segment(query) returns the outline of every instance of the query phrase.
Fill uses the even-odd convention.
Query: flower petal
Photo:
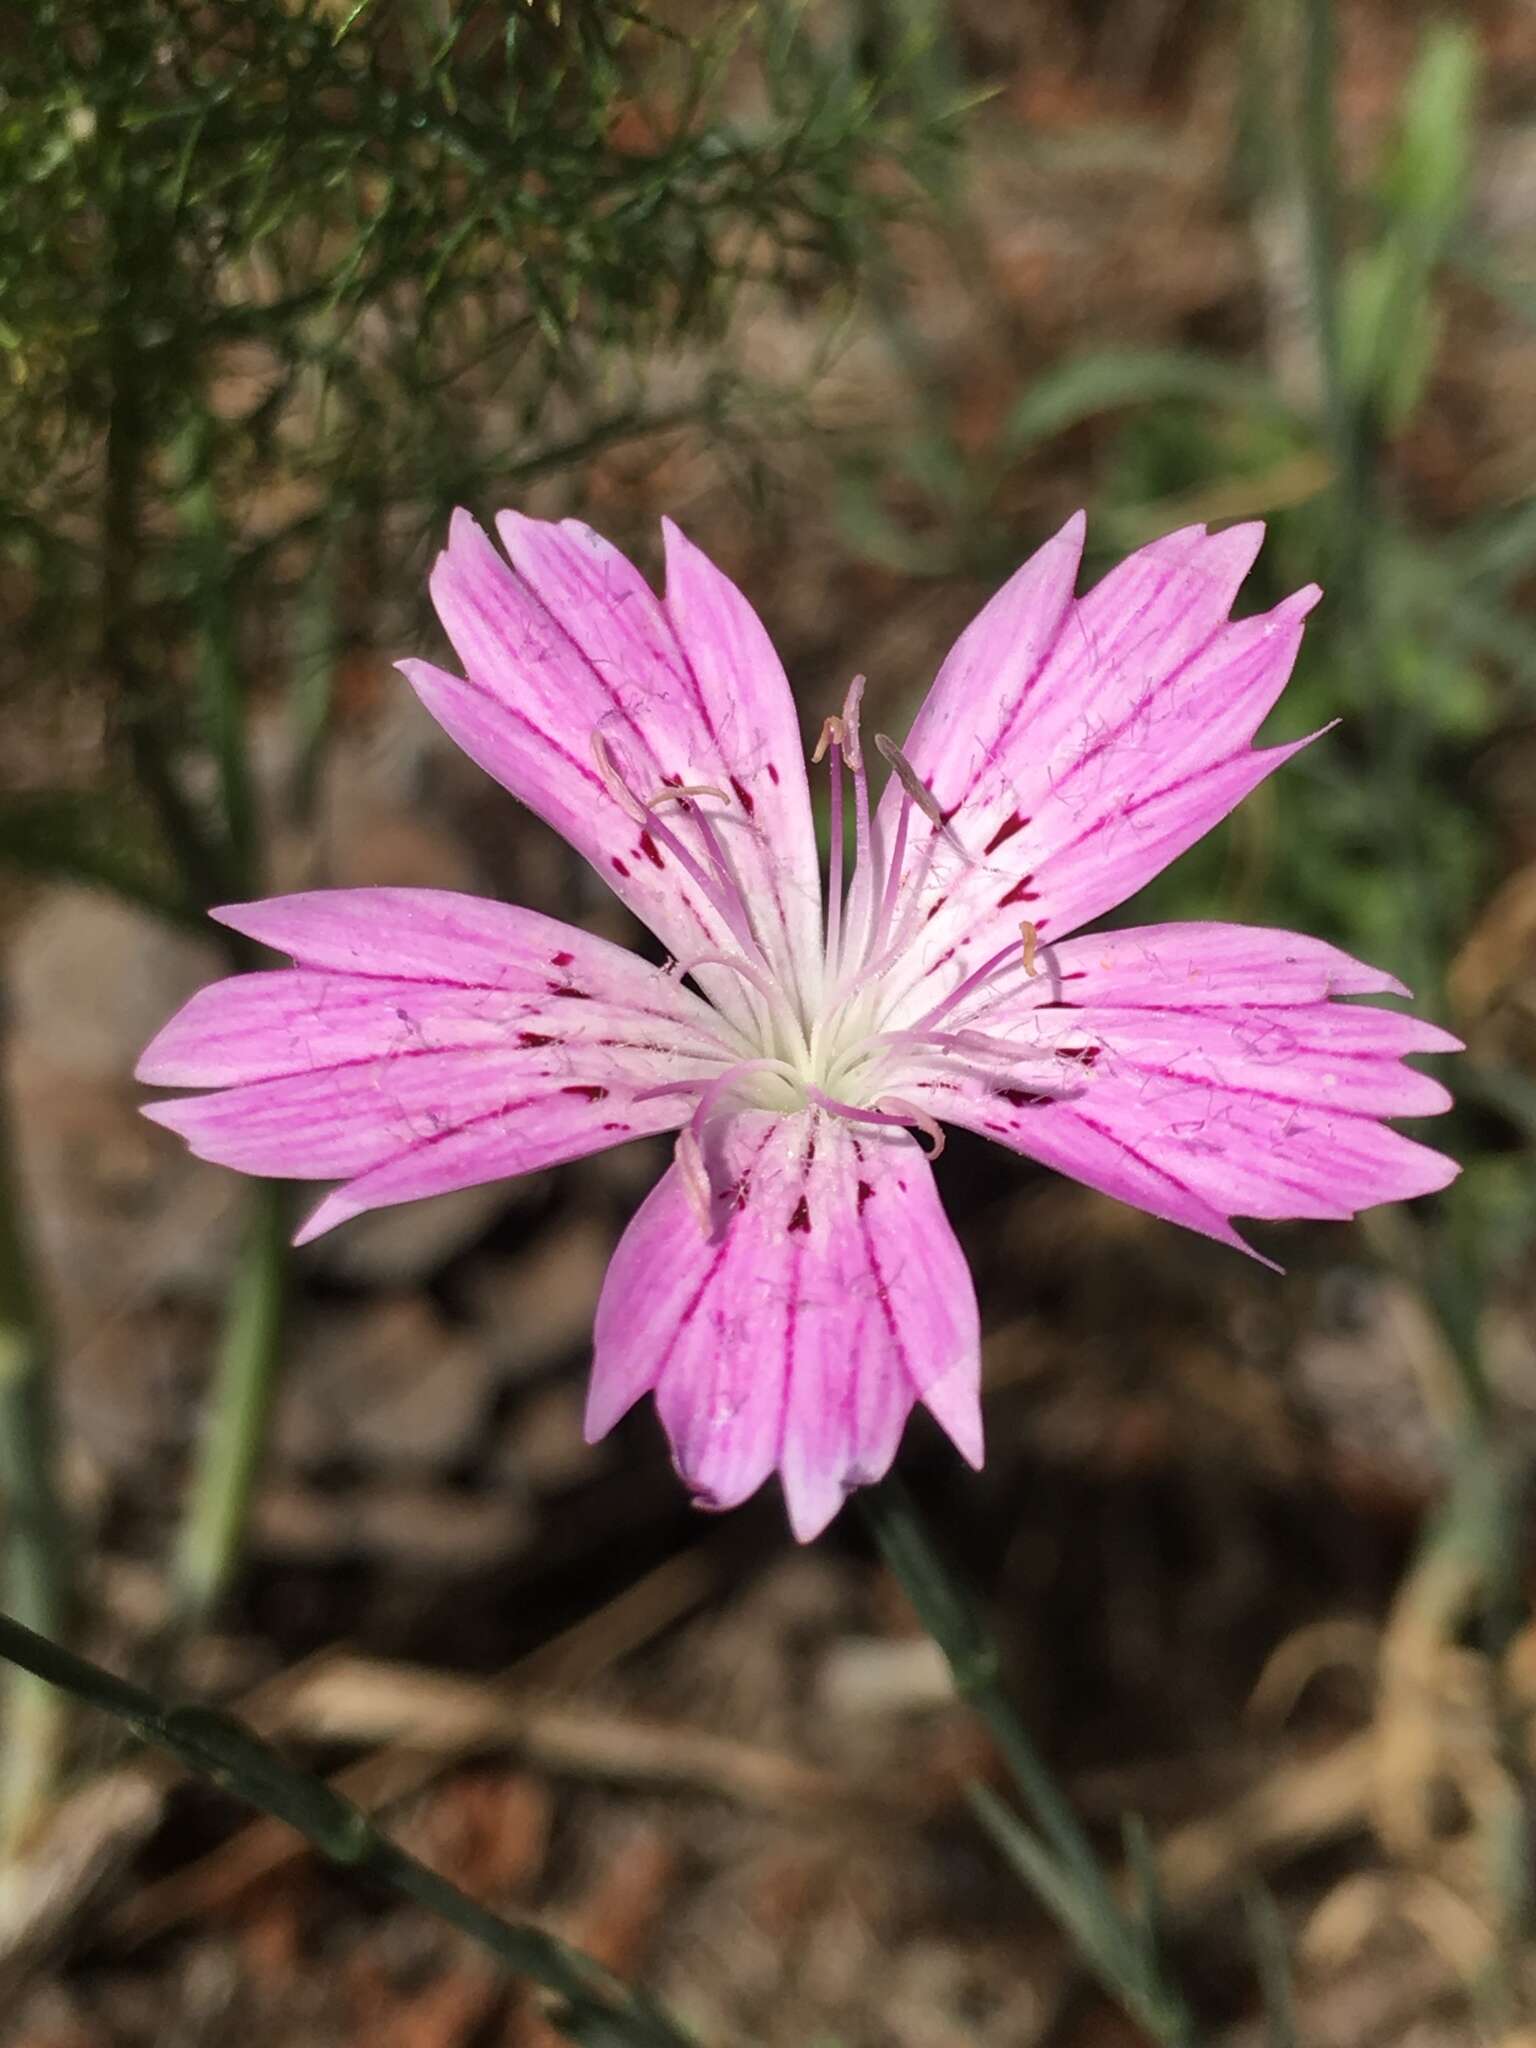
[[[938,799],[953,845],[914,825],[903,870],[920,893],[921,936],[911,971],[930,980],[922,1002],[963,978],[1026,918],[1055,939],[1123,901],[1214,825],[1293,749],[1252,750],[1251,739],[1289,675],[1315,589],[1305,589],[1263,617],[1228,623],[1229,608],[1255,553],[1263,529],[1247,525],[1209,536],[1201,527],[1170,535],[1131,556],[1080,600],[1069,597],[1079,535],[1071,526],[1045,546],[968,629],[941,671],[907,743],[910,763]],[[888,788],[880,812],[888,841],[901,796]]]
[[[1409,995],[1402,982],[1319,939],[1278,929],[1214,922],[1189,921],[1127,928],[1068,940],[1041,950],[1038,967],[1050,976],[1058,1000],[1068,996],[1079,1007],[1103,1000],[1120,1007],[1172,1009],[1193,1005],[1203,1008],[1238,1003],[1261,1006],[1319,1002],[1338,996],[1372,994]]]
[[[384,889],[311,893],[227,909],[222,920],[297,957],[295,969],[234,976],[198,992],[158,1036],[140,1060],[139,1078],[159,1085],[206,1087],[217,1092],[150,1104],[145,1114],[180,1133],[198,1155],[250,1173],[348,1181],[305,1228],[304,1239],[368,1208],[522,1173],[680,1124],[691,1111],[692,1095],[658,1089],[718,1074],[734,1058],[717,1037],[709,1007],[675,980],[619,948],[534,913],[441,892]]]
[[[711,1127],[707,1149],[713,1195],[712,1229],[706,1234],[676,1166],[655,1188],[618,1245],[598,1306],[588,1436],[598,1438],[644,1393],[652,1390],[680,1472],[702,1501],[717,1507],[735,1506],[778,1469],[795,1535],[806,1542],[827,1524],[848,1492],[887,1471],[913,1402],[923,1400],[972,1464],[981,1462],[978,1320],[973,1286],[920,1147],[902,1131],[867,1131],[814,1110],[794,1117],[744,1111]]]
[[[1099,1006],[1160,1011],[1209,1010],[1235,1005],[1286,1007],[1322,1003],[1336,996],[1410,993],[1400,981],[1320,940],[1284,930],[1214,922],[1182,921],[1160,925],[1129,927],[1038,946],[1028,961],[1022,944],[948,1014],[946,1029],[1017,1029],[1033,1011],[1090,1011]],[[1439,1042],[1431,1049],[1454,1049]]]
[[[433,600],[467,674],[461,679],[420,661],[401,664],[419,695],[460,746],[575,846],[638,916],[682,959],[741,947],[743,920],[721,910],[721,887],[749,904],[752,932],[775,973],[812,992],[820,972],[820,882],[798,720],[785,676],[763,629],[739,592],[672,528],[668,527],[668,593],[663,603],[618,552],[576,521],[545,525],[507,512],[498,522],[513,568],[467,514],[459,513],[432,575]],[[642,804],[670,784],[720,792],[666,805],[661,817],[692,857],[692,868],[616,794],[592,751],[595,734]],[[701,985],[738,1021],[751,1012],[740,978],[716,966],[700,968]],[[696,811],[704,811],[729,874],[724,883]]]
[[[1380,1119],[1438,1114],[1451,1102],[1440,1082],[1402,1063],[1407,1054],[1456,1050],[1460,1042],[1430,1023],[1396,1011],[1331,1001],[1330,993],[1376,992],[1400,985],[1321,942],[1288,933],[1215,925],[1168,925],[1080,939],[1041,952],[1033,979],[1023,971],[945,1022],[955,1034],[979,1033],[1019,1048],[1014,1062],[968,1048],[960,1059],[930,1053],[917,1078],[900,1077],[900,1092],[937,1116],[973,1128],[1122,1200],[1237,1245],[1229,1218],[1344,1218],[1377,1204],[1443,1188],[1459,1170],[1453,1161],[1387,1127]]]

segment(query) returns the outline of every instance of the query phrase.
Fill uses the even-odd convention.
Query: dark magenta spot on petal
[[[663,856],[651,834],[647,831],[641,833],[639,845],[641,853],[659,869],[664,866]]]
[[[787,1225],[789,1232],[808,1232],[811,1226],[809,1209],[806,1196],[802,1193]]]
[[[573,1000],[591,1000],[589,993],[572,985],[549,982],[545,984],[550,993],[561,998]]]
[[[750,793],[736,776],[730,778],[731,788],[747,817],[753,817],[755,810],[755,802]]]
[[[866,1181],[860,1180],[857,1185],[857,1200],[858,1210],[862,1210],[867,1201],[873,1197],[875,1191],[872,1185]]]
[[[1028,902],[1038,900],[1038,894],[1027,886],[1034,878],[1031,872],[1020,877],[1010,890],[998,899],[997,907],[1006,907],[1017,902]]]
[[[629,1126],[622,1122],[605,1122],[601,1128],[606,1132],[616,1132],[628,1130]]]
[[[525,1030],[518,1033],[518,1043],[525,1047],[539,1047],[548,1045],[555,1042],[554,1036]]]
[[[627,865],[620,858],[612,857],[612,865],[615,871],[623,878],[628,878],[630,871]]]
[[[583,1099],[592,1103],[605,1099],[609,1092],[605,1086],[594,1084],[571,1084],[563,1087],[560,1092],[567,1095]]]
[[[1090,1068],[1099,1060],[1102,1048],[1097,1045],[1061,1050],[1059,1056]]]
[[[552,956],[551,964],[558,968],[563,968],[572,964],[574,957],[570,952],[563,951]]]
[[[776,766],[770,762],[767,765],[767,772],[773,784],[778,787],[780,779]]]
[[[985,855],[990,855],[1025,826],[1030,819],[1020,816],[1016,808],[997,829],[983,850]]]
[[[1003,1088],[994,1091],[999,1097],[1017,1108],[1047,1106],[1056,1099],[1049,1094],[1035,1093],[1013,1088]]]

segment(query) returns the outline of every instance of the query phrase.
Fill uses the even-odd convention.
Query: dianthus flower
[[[802,737],[785,673],[759,620],[734,585],[668,523],[665,597],[590,529],[501,514],[503,557],[468,515],[457,515],[430,587],[463,676],[414,660],[402,671],[454,741],[578,850],[672,956],[667,967],[529,910],[438,890],[373,888],[295,894],[213,913],[295,964],[223,980],[195,995],[144,1053],[140,1079],[213,1091],[148,1107],[201,1157],[254,1174],[340,1181],[299,1233],[301,1243],[366,1210],[543,1168],[650,1134],[677,1131],[673,1162],[625,1230],[600,1295],[586,1425],[593,1440],[652,1392],[681,1475],[703,1505],[739,1504],[777,1469],[797,1537],[819,1533],[850,1490],[886,1472],[913,1403],[923,1401],[971,1464],[982,1461],[977,1298],[928,1164],[946,1122],[968,1128],[1142,1209],[1241,1248],[1229,1218],[1332,1218],[1443,1187],[1457,1168],[1381,1120],[1444,1110],[1449,1096],[1401,1056],[1457,1048],[1448,1034],[1405,1013],[1336,1000],[1406,990],[1327,944],[1283,931],[1192,921],[1069,937],[1154,877],[1302,744],[1254,749],[1253,736],[1287,680],[1316,588],[1236,623],[1228,615],[1262,529],[1182,530],[1139,550],[1079,599],[1080,517],[1047,542],[992,599],[950,652],[903,745],[861,732],[857,681],[813,750],[830,775],[830,876],[823,892]],[[872,755],[889,771],[877,804],[869,786]]]

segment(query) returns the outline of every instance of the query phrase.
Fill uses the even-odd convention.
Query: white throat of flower
[[[890,1090],[899,1084],[902,1056],[938,1053],[1014,1062],[1036,1051],[969,1031],[942,1028],[956,1006],[1021,958],[1026,975],[1036,975],[1037,928],[1026,922],[1011,942],[964,977],[916,1021],[896,1031],[884,1025],[895,994],[891,977],[922,929],[926,888],[941,847],[968,863],[969,856],[930,791],[889,736],[874,734],[874,743],[902,792],[889,848],[882,845],[873,814],[859,719],[863,676],[850,685],[841,715],[826,718],[812,760],[830,766],[830,838],[821,969],[816,987],[803,989],[793,965],[765,932],[700,799],[734,800],[716,785],[668,784],[644,800],[626,780],[608,740],[596,731],[591,742],[596,765],[613,798],[671,854],[727,927],[737,947],[674,961],[668,970],[679,977],[705,966],[724,967],[741,978],[752,1025],[720,1019],[721,1034],[742,1056],[711,1080],[664,1084],[650,1094],[698,1090],[699,1102],[678,1140],[677,1160],[706,1218],[710,1195],[700,1144],[705,1123],[731,1103],[788,1115],[814,1108],[864,1124],[915,1128],[929,1138],[931,1157],[943,1149],[943,1130],[927,1113]],[[847,813],[844,773],[852,780],[854,857],[845,887]],[[929,827],[921,851],[904,875],[915,813]],[[674,804],[697,839],[693,848],[661,813]]]

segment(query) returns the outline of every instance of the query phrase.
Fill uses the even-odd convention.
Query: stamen
[[[680,1132],[674,1150],[674,1156],[688,1193],[706,1233],[712,1228],[712,1190],[702,1148],[702,1135],[720,1097],[745,1075],[768,1071],[774,1072],[794,1083],[796,1079],[795,1071],[785,1062],[771,1058],[759,1058],[740,1062],[704,1083],[692,1116]]]
[[[1018,956],[1019,941],[1014,941],[988,959],[961,980],[950,993],[915,1022],[912,1028],[919,1031],[925,1030],[953,1010],[956,1005],[994,975],[1014,962]],[[1026,957],[1026,972],[1032,958],[1027,937],[1024,942]]]
[[[819,765],[831,745],[842,746],[844,738],[844,723],[840,717],[830,715],[824,718],[821,732],[811,757],[814,765]]]
[[[855,806],[855,841],[854,870],[849,896],[850,912],[856,892],[860,892],[865,911],[864,928],[859,944],[860,958],[867,954],[874,930],[874,922],[883,894],[882,879],[874,856],[869,789],[859,738],[859,712],[866,679],[860,674],[850,683],[843,714],[843,754],[854,780]]]
[[[616,765],[608,741],[599,729],[594,729],[590,738],[590,748],[600,775],[610,794],[634,821],[643,825],[647,823],[650,815],[646,807],[625,782]]]
[[[896,776],[908,797],[930,820],[939,831],[948,833],[949,829],[941,809],[931,792],[918,776],[896,743],[883,733],[875,733],[874,738],[876,747]],[[958,844],[950,833],[952,843]]]
[[[1036,964],[1036,953],[1038,941],[1038,928],[1032,921],[1024,920],[1020,927],[1023,944],[1023,965],[1026,976],[1037,979],[1040,970]]]
[[[939,1123],[925,1112],[901,1098],[883,1096],[882,1101],[891,1105],[929,1138],[931,1148],[928,1154],[930,1161],[938,1158],[944,1150],[947,1140],[945,1131]]]
[[[860,709],[866,683],[865,675],[859,674],[853,678],[846,693],[841,722],[843,730],[838,736],[851,772],[857,777],[864,771],[860,740]]]
[[[922,900],[937,846],[941,840],[968,866],[972,858],[947,822],[937,802],[894,741],[884,734],[875,734],[875,744],[901,785],[904,800],[898,812],[894,841],[864,952],[856,972],[837,985],[832,1004],[843,1002],[859,986],[877,977],[898,959],[913,938],[922,914]],[[905,892],[906,901],[892,928],[892,920],[901,895],[911,808],[915,804],[935,828],[927,838]]]
[[[1033,1059],[1051,1059],[1057,1056],[1054,1047],[1037,1044],[1025,1045],[983,1032],[964,1029],[953,1032],[912,1029],[871,1033],[863,1044],[888,1046],[901,1051],[931,1046],[941,1051],[952,1051],[962,1054],[972,1053],[989,1060],[1004,1059],[1010,1064],[1018,1064]]]
[[[928,1156],[935,1159],[944,1148],[945,1135],[941,1127],[924,1112],[897,1098],[883,1098],[899,1115],[878,1107],[864,1107],[844,1102],[825,1093],[814,1085],[806,1083],[804,1090],[807,1099],[826,1111],[845,1120],[872,1124],[877,1126],[906,1129],[915,1125],[931,1139],[933,1148]]]
[[[696,968],[711,965],[724,967],[737,973],[750,983],[771,1002],[776,1003],[781,999],[781,993],[769,976],[739,957],[724,952],[716,953],[711,952],[690,956],[686,961],[672,960],[664,970],[670,978],[679,980],[693,973]]]
[[[871,957],[879,952],[883,944],[900,885],[912,807],[911,794],[907,791],[899,808],[893,844],[887,864],[885,882],[880,902],[870,935],[864,964],[867,968]],[[876,743],[884,752],[881,735],[876,735]]]
[[[912,938],[921,915],[922,895],[932,863],[935,848],[940,842],[940,834],[928,836],[906,894],[906,901],[894,930],[886,935],[883,950],[877,955],[861,962],[856,972],[838,987],[834,1000],[843,1001],[860,986],[878,977],[902,955]],[[909,815],[910,807],[904,805],[902,817]]]
[[[771,976],[772,967],[752,925],[750,907],[726,862],[704,812],[691,809],[716,871],[711,876],[653,808],[642,803],[620,771],[608,740],[598,729],[591,736],[591,748],[603,780],[621,807],[675,858],[731,930],[744,950],[757,956]],[[771,999],[782,1008],[782,996],[774,989]]]
[[[716,797],[727,803],[731,801],[729,793],[713,785],[666,785],[646,800],[646,808],[653,812],[667,801],[685,801],[690,798],[707,795]]]
[[[699,1141],[690,1124],[680,1131],[674,1149],[674,1158],[688,1196],[704,1233],[708,1235],[713,1227],[712,1192]]]
[[[841,719],[827,719],[823,729],[823,740],[833,727],[833,754],[831,770],[826,926],[824,951],[827,964],[835,974],[840,964],[844,884],[844,828],[843,757],[842,744],[844,728]],[[818,761],[824,749],[819,744],[817,756]]]

